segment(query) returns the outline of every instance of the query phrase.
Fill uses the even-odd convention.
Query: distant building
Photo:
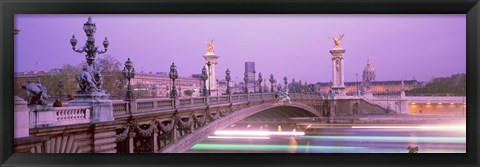
[[[368,87],[370,92],[375,95],[379,95],[386,94],[388,89],[388,94],[399,94],[401,91],[401,80],[379,81],[376,80],[376,73],[375,69],[372,64],[370,59],[368,59],[367,64],[363,70],[362,81],[356,82],[345,82],[345,86],[346,86],[345,90],[347,95],[356,95],[358,90],[360,92]],[[404,80],[404,90],[410,90],[421,87],[423,85],[415,79],[411,80]],[[324,93],[329,93],[331,84],[333,84],[329,82],[318,82],[316,88],[317,86],[317,91]]]
[[[134,89],[134,93],[141,94],[145,96],[166,97],[171,90],[171,80],[166,72],[155,72],[157,73],[149,72],[147,73],[142,71],[135,74],[135,78],[131,79],[132,88]],[[15,73],[14,79],[16,87],[15,90],[19,91],[23,90],[19,87],[28,81],[38,83],[42,83],[41,77],[45,75],[59,75],[62,69],[50,69],[52,70],[37,71],[19,72]],[[177,89],[181,89],[183,97],[183,91],[188,90],[195,90],[197,93],[200,89],[202,82],[198,74],[194,74],[188,77],[184,77],[180,76],[175,82]],[[52,88],[49,88],[48,92],[53,92]],[[71,79],[76,79],[73,75]],[[71,93],[77,90],[71,90]],[[126,83],[124,88],[126,91]]]
[[[245,73],[247,73],[248,79],[247,87],[248,87],[249,92],[253,92],[254,87],[256,71],[255,70],[255,62],[245,62]]]
[[[135,78],[131,78],[131,84],[138,90],[146,90],[148,93],[145,94],[155,96],[162,97],[167,97],[171,91],[171,80],[166,72],[157,72],[155,73],[151,72],[147,73],[141,72],[135,75]],[[199,74],[194,74],[189,77],[184,77],[180,76],[175,82],[176,87],[179,92],[181,88],[181,96],[184,96],[183,92],[187,90],[195,90],[196,92],[200,91],[202,85],[202,81],[198,75]]]

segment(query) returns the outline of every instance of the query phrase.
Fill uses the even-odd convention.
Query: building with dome
[[[396,94],[400,94],[401,90],[402,80],[377,81],[376,76],[376,72],[374,66],[369,58],[365,67],[362,73],[362,81],[356,82],[345,82],[345,90],[347,95],[360,95],[365,94],[370,92],[374,95]],[[404,80],[404,90],[410,90],[421,87],[422,85],[421,83],[414,79],[410,80]],[[317,85],[317,91],[326,94],[330,91],[332,83],[328,82],[318,82]]]

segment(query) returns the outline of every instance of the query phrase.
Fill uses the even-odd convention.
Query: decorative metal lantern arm
[[[106,49],[97,51],[98,54],[102,54],[107,52],[108,50],[109,42],[107,38],[106,36],[105,39],[103,42],[104,48]]]
[[[97,51],[98,54],[102,54],[107,52],[109,50],[106,48],[103,50],[101,50]]]
[[[72,35],[72,38],[70,40],[71,46],[72,44],[72,49],[76,52],[81,53],[85,52],[85,47],[84,47],[81,49],[76,49],[76,45],[78,41],[77,40],[75,37],[75,35]]]
[[[81,53],[87,52],[86,51],[85,47],[86,46],[82,47],[82,49],[76,49],[74,45],[72,49],[76,52]]]

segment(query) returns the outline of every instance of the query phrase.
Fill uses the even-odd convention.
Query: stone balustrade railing
[[[410,102],[425,103],[465,103],[466,101],[466,97],[464,96],[407,96],[407,100]]]
[[[219,105],[233,103],[238,103],[252,101],[272,100],[276,97],[274,93],[253,93],[251,94],[240,94],[205,97],[198,97],[174,99],[140,99],[132,101],[117,101],[112,103],[113,107],[113,114],[115,117],[129,114],[140,113],[146,113],[193,107],[202,107],[212,105]],[[91,122],[91,107],[87,106],[71,106],[67,107],[56,107],[34,108],[30,108],[30,128],[54,126],[87,123]],[[322,99],[320,95],[290,93],[289,95],[292,100],[299,99]]]
[[[216,105],[232,103],[245,102],[252,101],[271,100],[275,98],[275,93],[256,93],[254,94],[241,94],[227,95],[204,97],[181,98],[174,100],[176,99],[139,99],[131,101],[117,102],[113,102],[114,116],[119,116],[127,114],[136,113],[144,113],[155,112],[163,110],[180,109],[180,108],[197,107],[212,105]],[[305,94],[299,94],[293,93],[289,95],[291,99],[323,99],[321,95]],[[129,104],[131,103],[136,103],[136,105]],[[136,106],[136,109],[131,107]]]
[[[123,101],[119,102],[114,102],[112,103],[113,107],[113,113],[114,115],[118,115],[127,114],[129,110],[129,102]]]
[[[69,107],[48,107],[40,109],[30,109],[30,127],[44,127],[53,126],[66,125],[86,123],[90,123],[90,112],[91,108],[88,106],[73,106]]]

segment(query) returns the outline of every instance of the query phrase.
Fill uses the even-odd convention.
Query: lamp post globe
[[[87,36],[93,36],[96,31],[96,26],[94,22],[93,22],[91,17],[89,17],[86,23],[84,23],[83,29]]]

